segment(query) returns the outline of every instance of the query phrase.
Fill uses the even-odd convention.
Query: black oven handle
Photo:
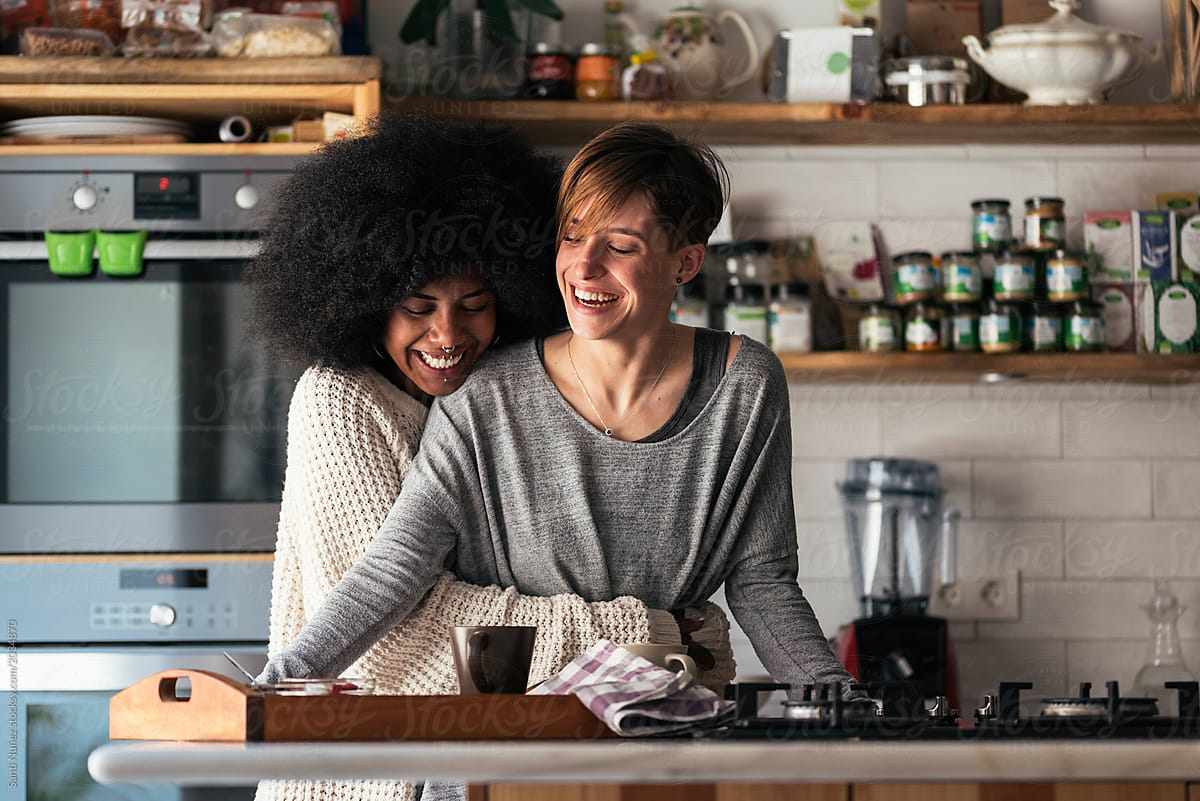
[[[234,239],[151,239],[146,242],[143,254],[143,259],[206,260],[243,259],[255,255],[260,247],[256,240]],[[46,244],[43,240],[0,241],[0,262],[11,261],[46,261],[48,257]]]
[[[246,681],[222,655],[223,649],[252,671],[261,671],[266,662],[266,647],[243,644],[217,644],[196,645],[103,646],[97,647],[16,647],[16,691],[21,692],[105,691],[121,690],[146,677],[166,670],[185,669],[205,670],[222,674],[241,682]]]

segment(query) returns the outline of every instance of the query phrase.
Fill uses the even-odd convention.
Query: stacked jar
[[[892,272],[894,295],[898,309],[890,309],[881,305],[873,310],[880,314],[865,319],[872,319],[871,325],[878,325],[894,310],[896,319],[903,318],[903,337],[894,340],[896,350],[902,345],[908,351],[924,352],[944,350],[948,345],[948,336],[945,330],[949,320],[940,303],[938,271],[933,262],[932,254],[927,251],[913,251],[895,255],[892,260]],[[860,324],[860,343],[864,348],[870,346],[877,350],[886,345],[887,339],[880,340],[878,330],[865,332]]]

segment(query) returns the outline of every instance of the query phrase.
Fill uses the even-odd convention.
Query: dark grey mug
[[[451,629],[451,643],[461,694],[526,693],[537,627],[511,626],[456,626]]]

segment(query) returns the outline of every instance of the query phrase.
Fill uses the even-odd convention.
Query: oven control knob
[[[98,201],[98,195],[94,186],[85,184],[76,187],[72,194],[72,202],[75,208],[81,211],[87,211],[93,209],[96,205]]]
[[[149,612],[149,618],[152,623],[159,627],[165,628],[174,624],[176,620],[176,612],[174,608],[167,604],[158,603],[151,606]]]
[[[249,210],[254,208],[258,203],[260,198],[257,189],[253,186],[248,184],[240,187],[235,191],[234,198],[236,205],[243,210]]]

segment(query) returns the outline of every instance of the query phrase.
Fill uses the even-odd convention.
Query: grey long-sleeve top
[[[438,399],[431,411],[418,455],[376,541],[345,575],[311,621],[282,653],[274,655],[260,678],[268,682],[284,676],[338,675],[419,602],[445,568],[471,584],[511,586],[528,595],[575,593],[592,602],[630,595],[657,609],[691,606],[711,597],[724,582],[728,606],[773,677],[796,686],[817,681],[851,681],[832,652],[797,582],[797,543],[791,491],[790,411],[785,375],[776,356],[759,343],[744,337],[734,360],[705,408],[683,431],[659,443],[626,442],[606,437],[568,405],[547,375],[532,342],[521,343],[484,358],[457,393]]]

